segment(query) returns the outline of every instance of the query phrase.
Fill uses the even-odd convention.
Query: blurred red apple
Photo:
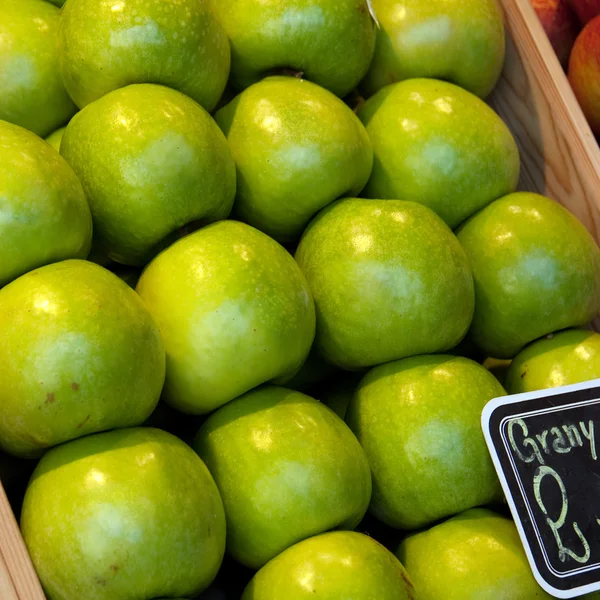
[[[594,133],[600,136],[600,15],[587,24],[575,42],[570,58],[568,72],[569,81]]]
[[[600,14],[600,0],[570,0],[571,4],[580,20],[583,25],[587,24],[592,19]]]
[[[569,0],[531,0],[532,4],[553,47],[562,65],[566,67],[568,62],[571,49],[579,31],[579,24],[574,12],[569,3]]]

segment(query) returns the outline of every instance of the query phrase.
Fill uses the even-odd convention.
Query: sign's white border
[[[571,599],[592,592],[600,590],[600,582],[594,583],[568,590],[559,590],[550,585],[542,576],[536,566],[530,546],[523,527],[520,521],[516,505],[505,476],[491,436],[490,425],[491,418],[496,409],[500,407],[538,398],[545,398],[570,392],[600,387],[600,379],[594,380],[562,387],[524,393],[492,399],[484,408],[481,418],[481,424],[486,443],[516,525],[532,571],[537,582],[545,591],[555,597],[562,599]],[[559,409],[546,409],[542,411],[529,411],[516,416],[531,414],[544,414]],[[596,400],[590,400],[567,405],[563,408],[596,402]],[[593,569],[594,565],[577,570],[577,571]],[[508,454],[514,469],[514,463],[510,452]],[[501,420],[501,428],[507,419]],[[526,501],[527,510],[531,511],[529,505]],[[535,520],[531,520],[535,528]],[[504,436],[500,433],[504,443]],[[568,573],[561,576],[567,577]],[[547,563],[545,552],[544,557]]]

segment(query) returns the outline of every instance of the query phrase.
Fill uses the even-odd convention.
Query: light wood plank
[[[3,488],[0,482],[0,600],[46,600],[27,551],[11,508]]]
[[[565,74],[533,9],[528,0],[502,0],[507,24],[507,59],[501,79],[489,101],[510,127],[520,147],[522,160],[521,189],[538,192],[553,198],[565,206],[582,221],[599,242],[600,240],[600,150],[572,91]]]

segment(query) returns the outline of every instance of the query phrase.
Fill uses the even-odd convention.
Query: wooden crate
[[[520,147],[522,163],[521,189],[545,194],[557,200],[574,213],[600,242],[600,150],[570,88],[564,73],[528,0],[501,0],[505,11],[507,26],[507,59],[501,80],[489,101],[510,127]],[[44,600],[44,595],[26,550],[13,514],[0,483],[0,600]]]

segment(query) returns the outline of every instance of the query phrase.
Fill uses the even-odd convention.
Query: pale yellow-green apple
[[[411,535],[402,542],[397,552],[398,557],[407,569],[415,588],[418,600],[551,600],[551,596],[542,590],[535,581],[514,523],[510,520],[486,509],[471,509],[428,530]]]
[[[589,22],[579,35],[573,47],[569,63],[568,72],[569,81],[594,134],[600,135],[600,15]]]
[[[136,83],[150,83],[161,84],[178,90],[192,98],[209,111],[215,107],[225,88],[230,69],[230,47],[225,33],[208,7],[208,0],[69,0],[62,9],[58,40],[59,64],[65,87],[77,105],[81,108],[113,90]]]
[[[600,15],[600,0],[570,0],[570,2],[578,16],[582,24],[586,24],[598,15]]]
[[[348,198],[334,203],[319,213],[308,227],[297,249],[296,260],[305,274],[314,297],[317,313],[316,347],[323,357],[339,367],[350,370],[371,366],[412,355],[444,351],[454,347],[464,336],[472,319],[474,298],[472,277],[465,253],[452,232],[435,213],[426,207],[413,202],[385,200],[369,200]]]
[[[0,291],[0,447],[18,456],[38,456],[48,447],[95,432],[141,424],[151,413],[158,402],[165,376],[165,355],[158,329],[140,298],[119,278],[102,267],[86,261],[70,260],[42,267],[19,278]]]
[[[333,411],[314,399],[298,392],[275,386],[265,386],[249,392],[213,413],[199,430],[194,446],[214,477],[223,499],[227,521],[227,550],[236,560],[256,570],[289,547],[304,539],[331,529],[353,529],[365,514],[371,494],[371,476],[366,456],[350,429]]]
[[[340,97],[345,95],[355,87],[365,74],[370,64],[375,47],[376,27],[370,15],[367,0],[209,0],[213,11],[228,35],[231,45],[231,83],[238,89],[243,89],[271,74],[281,72],[297,74],[328,89]]]
[[[536,341],[525,348],[514,358],[508,371],[505,383],[507,391],[513,394],[563,386],[600,378],[600,334],[592,331],[575,329],[555,333]]]
[[[76,111],[76,107],[65,89],[59,72],[57,44],[57,36],[59,24],[59,9],[44,0],[3,0],[0,4],[0,87],[2,91],[0,98],[0,119],[22,126],[43,137],[65,124]]]
[[[112,260],[134,266],[143,266],[155,255],[167,238],[192,221],[204,224],[228,217],[235,194],[235,165],[225,137],[209,114],[195,102],[178,91],[152,84],[138,84],[115,90],[84,108],[69,122],[61,143],[61,153],[73,168],[81,181],[89,201],[94,222],[94,239]]]
[[[70,258],[84,258],[89,254],[92,237],[92,220],[89,207],[81,184],[72,169],[54,149],[34,134],[16,125],[0,120],[0,195],[2,199],[0,223],[0,287],[21,275],[40,266]]]
[[[237,191],[234,208],[235,216],[266,233],[281,243],[297,241],[309,221],[319,210],[340,197],[357,196],[363,188],[370,176],[373,160],[371,145],[365,128],[350,108],[330,92],[310,82],[291,77],[270,77],[248,88],[217,113],[215,118],[227,137],[237,168]]]
[[[569,57],[574,43],[580,30],[580,25],[571,5],[571,0],[530,0],[542,25],[563,67],[568,65]]]
[[[371,4],[379,25],[375,54],[368,72],[360,87],[365,94],[371,95],[386,85],[407,79],[418,77],[438,78],[451,82],[481,97],[487,97],[499,78],[504,63],[505,49],[505,37],[502,14],[497,0],[371,0]]]
[[[305,278],[291,256],[277,242],[250,226],[234,221],[222,221],[195,232],[180,240],[157,256],[143,273],[137,285],[137,290],[159,326],[167,353],[167,370],[164,399],[174,407],[192,415],[208,413],[260,384],[281,378],[290,378],[300,369],[310,351],[315,329],[315,312],[313,300]]]
[[[600,251],[595,241],[582,224],[562,206],[550,199],[536,194],[523,192],[508,195],[494,202],[474,216],[461,227],[457,235],[469,258],[475,282],[475,312],[471,329],[471,338],[487,355],[497,358],[512,358],[531,341],[558,330],[587,324],[600,311]]]
[[[131,428],[92,435],[62,445],[47,452],[34,471],[25,496],[21,518],[21,530],[30,555],[49,600],[153,600],[159,597],[194,596],[208,586],[218,571],[225,549],[225,517],[219,492],[211,475],[203,462],[189,446],[167,432],[150,428]]]
[[[396,528],[415,529],[476,506],[487,504],[500,496],[500,487],[480,426],[481,412],[489,400],[505,395],[505,391],[493,375],[480,365],[469,359],[447,355],[423,355],[389,363],[374,368],[361,381],[348,407],[346,421],[365,450],[373,475],[373,494],[369,511],[385,523]]]
[[[63,136],[66,129],[66,126],[58,129],[45,138],[48,143],[58,152],[60,152],[60,148]]]
[[[326,600],[333,599],[370,600],[413,600],[415,591],[404,567],[390,551],[373,539],[361,533],[349,531],[336,531],[322,534],[302,541],[289,548],[262,567],[247,586],[241,600]]]
[[[424,204],[436,212],[452,228],[492,201],[515,190],[519,176],[519,152],[512,135],[500,117],[484,102],[472,94],[450,83],[431,79],[411,79],[384,88],[367,101],[358,114],[365,125],[373,146],[374,162],[372,174],[362,194],[365,198],[380,198],[410,200]]]

